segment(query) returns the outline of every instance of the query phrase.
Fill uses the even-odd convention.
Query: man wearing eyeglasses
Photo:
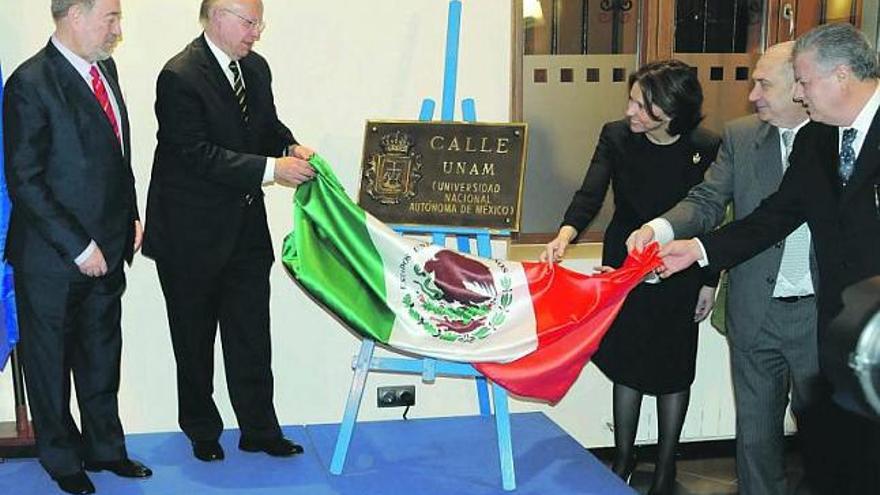
[[[155,109],[159,127],[147,208],[144,253],[155,260],[165,300],[177,368],[179,424],[191,441],[195,458],[208,462],[225,458],[218,441],[224,425],[212,397],[214,342],[219,324],[229,394],[241,431],[239,449],[282,457],[302,453],[302,447],[283,437],[274,409],[269,322],[269,272],[274,259],[261,187],[274,183],[293,187],[314,177],[314,171],[307,162],[313,151],[297,143],[290,130],[278,119],[273,99],[270,69],[265,59],[251,50],[265,28],[261,0],[202,0],[199,16],[205,31],[165,65],[158,78]]]

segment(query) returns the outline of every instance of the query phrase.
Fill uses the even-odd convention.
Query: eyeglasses
[[[227,8],[221,8],[220,10],[233,15],[241,20],[247,28],[251,30],[255,30],[259,33],[261,33],[266,29],[266,24],[264,21],[260,20],[251,19],[243,16],[232,10]]]

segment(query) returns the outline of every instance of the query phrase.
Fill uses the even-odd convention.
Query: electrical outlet
[[[377,388],[377,407],[381,408],[411,406],[415,404],[415,385],[408,385],[406,386],[386,386]]]

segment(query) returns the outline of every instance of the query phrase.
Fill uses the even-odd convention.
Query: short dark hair
[[[50,9],[54,20],[58,20],[66,17],[71,7],[78,4],[82,4],[85,8],[85,9],[90,11],[94,6],[95,0],[52,0]]]
[[[646,112],[655,120],[659,120],[654,109],[655,105],[671,118],[669,129],[670,135],[677,135],[686,133],[696,128],[703,119],[701,111],[703,96],[702,88],[697,78],[695,69],[680,61],[675,59],[652,62],[645,65],[629,76],[629,88],[638,83],[643,95]]]
[[[878,77],[878,55],[865,35],[850,24],[846,23],[825,24],[814,28],[797,39],[793,53],[793,57],[812,51],[815,55],[815,61],[824,71],[828,71],[841,64],[849,66],[858,79],[863,80]]]

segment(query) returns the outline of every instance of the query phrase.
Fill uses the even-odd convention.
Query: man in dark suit
[[[778,191],[767,199],[750,216],[697,239],[671,242],[661,251],[666,266],[661,276],[668,276],[696,261],[718,268],[730,267],[747,259],[781,239],[806,220],[810,228],[819,271],[818,296],[818,345],[821,352],[830,321],[842,309],[841,292],[846,286],[880,273],[880,177],[880,92],[877,55],[864,36],[847,23],[821,26],[802,36],[796,43],[793,60],[796,77],[795,99],[805,106],[812,121],[799,132],[790,157],[791,166]],[[880,493],[880,427],[869,420],[844,411],[832,402],[827,389],[814,406],[799,417],[821,447],[818,455],[804,467],[819,493],[848,494]]]
[[[736,409],[737,472],[739,493],[743,495],[787,494],[784,460],[784,416],[791,388],[793,412],[798,415],[810,404],[819,373],[816,333],[816,308],[813,284],[817,273],[811,273],[809,228],[804,223],[788,238],[730,270],[726,317]],[[771,46],[758,61],[752,75],[755,84],[749,96],[756,109],[756,114],[730,121],[725,127],[721,150],[702,183],[691,190],[679,204],[633,233],[627,241],[629,250],[640,250],[655,239],[664,244],[675,238],[686,238],[712,230],[724,219],[726,206],[732,202],[735,219],[743,218],[754,210],[762,200],[777,190],[787,166],[787,156],[797,133],[809,120],[804,106],[792,100],[794,77],[790,59],[794,41]]]
[[[274,410],[269,323],[269,272],[274,259],[261,186],[274,182],[295,186],[315,176],[307,161],[313,151],[297,144],[290,130],[278,119],[273,99],[270,69],[265,59],[251,50],[264,28],[261,0],[202,0],[200,18],[205,32],[166,64],[158,77],[156,107],[159,128],[148,200],[144,253],[155,260],[165,299],[177,368],[179,424],[192,442],[194,456],[206,462],[225,458],[218,440],[224,426],[212,397],[214,344],[219,322],[228,389],[241,432],[239,449],[251,452],[261,451],[273,456],[288,456],[302,452],[302,447],[284,438]]]
[[[10,76],[4,97],[6,172],[13,209],[6,251],[14,268],[23,362],[41,464],[62,489],[69,493],[94,493],[94,487],[82,468],[92,471],[109,470],[120,476],[140,478],[151,476],[149,468],[128,459],[117,403],[121,347],[121,298],[126,283],[122,260],[130,261],[140,246],[141,234],[131,165],[128,118],[111,53],[121,35],[119,0],[55,0],[51,3],[56,30],[47,46],[23,64]],[[71,370],[74,375],[83,431],[77,429],[69,411]]]

